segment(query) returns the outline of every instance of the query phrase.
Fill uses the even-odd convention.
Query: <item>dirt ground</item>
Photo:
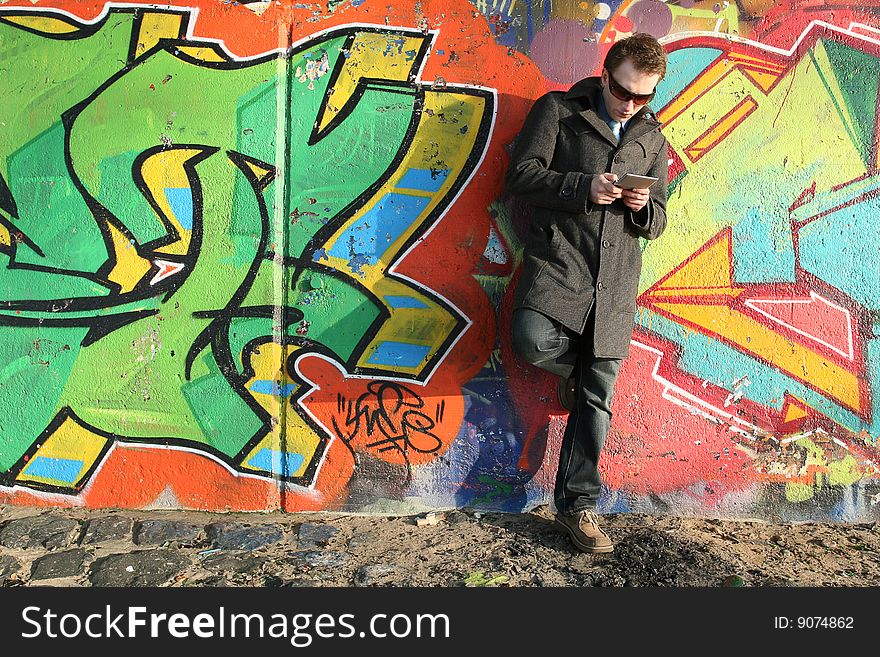
[[[435,526],[416,526],[413,518],[382,518],[348,517],[329,521],[340,528],[339,549],[346,549],[346,536],[370,536],[368,541],[356,540],[357,547],[348,549],[357,564],[394,563],[402,576],[390,578],[388,584],[444,586],[472,585],[523,586],[872,586],[880,582],[880,538],[873,523],[856,525],[806,524],[788,525],[622,514],[603,517],[603,524],[616,544],[613,554],[588,556],[574,549],[566,535],[557,531],[546,508],[524,515],[451,511]],[[322,584],[347,586],[358,569],[350,567],[320,579]]]
[[[585,555],[573,548],[566,535],[556,530],[546,506],[524,514],[482,513],[458,509],[426,515],[396,517],[329,514],[217,514],[198,512],[63,509],[45,510],[0,506],[0,585],[5,586],[309,586],[433,586],[576,587],[599,586],[786,586],[863,587],[880,584],[880,535],[875,524],[783,524],[628,514],[603,515],[603,525],[617,545],[613,554]],[[100,535],[100,522],[122,530]],[[165,564],[157,575],[152,569],[156,559]],[[50,541],[38,532],[54,532]],[[246,532],[261,532],[257,540]]]

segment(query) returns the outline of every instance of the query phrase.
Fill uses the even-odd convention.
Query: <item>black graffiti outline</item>
[[[341,394],[337,394],[337,411],[344,414],[343,427],[337,422],[338,414],[333,415],[332,424],[337,437],[343,442],[352,454],[357,454],[351,443],[363,430],[369,438],[378,433],[380,439],[364,444],[367,449],[379,448],[377,452],[396,450],[402,455],[406,468],[406,484],[412,480],[412,471],[409,450],[426,454],[438,453],[443,445],[443,441],[431,431],[438,425],[431,417],[420,410],[426,407],[420,395],[402,383],[388,380],[374,380],[367,383],[367,391],[358,396],[357,400],[345,399]],[[412,432],[431,439],[434,445],[429,448],[420,448],[411,440]],[[394,407],[390,409],[386,407],[387,391],[393,394]],[[391,416],[399,413],[403,407],[409,407],[402,413],[399,423]],[[411,402],[405,401],[405,397],[413,398]],[[375,408],[366,403],[373,401]]]

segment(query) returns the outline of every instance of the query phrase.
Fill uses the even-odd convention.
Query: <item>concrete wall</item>
[[[631,355],[622,370],[603,467],[607,485],[599,509],[785,520],[877,518],[880,419],[874,391],[880,376],[875,324],[880,310],[877,123],[880,40],[880,3],[658,2],[348,0],[322,3],[183,1],[164,8],[99,2],[10,0],[0,10],[0,503],[254,510],[338,510],[389,513],[458,505],[515,511],[548,501],[563,421],[550,377],[514,359],[507,332],[528,212],[502,191],[508,149],[536,97],[599,71],[609,44],[635,30],[661,37],[671,64],[654,103],[670,143],[669,228],[661,240],[647,245]]]

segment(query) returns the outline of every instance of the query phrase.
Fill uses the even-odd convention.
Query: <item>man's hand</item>
[[[609,204],[621,197],[623,190],[613,184],[617,179],[617,175],[612,173],[604,173],[602,174],[594,175],[591,182],[589,199],[595,204]]]
[[[646,205],[649,198],[649,189],[638,189],[626,190],[624,189],[621,196],[625,205],[634,212],[638,212]]]

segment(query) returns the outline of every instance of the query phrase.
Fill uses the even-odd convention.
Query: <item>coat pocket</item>
[[[548,228],[550,232],[550,245],[547,264],[542,273],[556,283],[566,288],[571,292],[582,293],[591,282],[582,263],[583,258],[569,242],[564,239],[559,229],[556,225],[551,224]]]

